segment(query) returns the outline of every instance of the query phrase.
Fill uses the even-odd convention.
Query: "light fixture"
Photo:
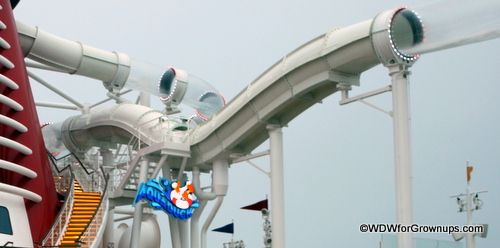
[[[386,66],[401,64],[410,65],[416,61],[420,56],[419,54],[412,54],[405,52],[408,49],[421,43],[425,42],[425,30],[423,21],[417,13],[405,6],[393,10],[380,13],[373,21],[371,29],[371,38],[374,49],[381,62]]]

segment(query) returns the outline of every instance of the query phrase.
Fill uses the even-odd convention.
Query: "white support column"
[[[168,218],[171,238],[172,248],[181,248],[181,242],[179,228],[178,220],[175,219],[169,216]],[[165,162],[162,169],[163,177],[171,182],[173,179],[169,162]]]
[[[283,155],[283,136],[281,126],[275,125],[268,125],[267,127],[270,139],[270,157],[271,179],[271,204],[272,238],[272,248],[285,248],[285,228],[284,185]]]
[[[181,248],[188,248],[190,247],[189,226],[190,223],[189,220],[180,220],[178,221],[179,235],[180,233]]]
[[[103,237],[102,247],[104,248],[115,247],[114,228],[114,208],[112,208],[108,210],[108,217],[106,225],[104,232]]]
[[[467,219],[467,225],[469,225],[469,226],[473,224],[472,221],[472,197],[470,183],[469,181],[467,182],[466,197]],[[466,248],[475,248],[475,241],[474,234],[470,232],[464,234],[466,239]]]
[[[99,151],[102,156],[102,166],[105,167],[109,167],[114,166],[114,156],[112,152],[108,149],[100,148]]]
[[[145,106],[150,107],[150,99],[151,97],[149,93],[147,93],[141,92],[140,95],[140,104]]]
[[[392,83],[393,111],[394,147],[395,180],[396,192],[396,222],[405,225],[409,225],[413,224],[412,195],[412,178],[411,143],[410,125],[409,96],[408,89],[410,73],[406,65],[396,65],[388,67]],[[398,248],[413,248],[413,234],[409,232],[407,233],[397,233]]]
[[[108,218],[105,229],[104,228],[102,247],[106,248],[110,247],[114,247],[115,240],[114,235],[114,206],[109,206],[108,210]],[[98,150],[102,157],[102,166],[104,170],[107,175],[111,175],[113,173],[114,163],[114,155],[109,149],[101,148]]]
[[[213,200],[217,197],[213,191],[213,186],[211,192],[204,192],[201,188],[200,183],[201,185],[200,178],[200,171],[198,166],[193,166],[192,173],[193,177],[192,178],[192,182],[195,189],[195,194],[200,204],[199,208],[196,208],[190,221],[191,223],[190,236],[191,234],[191,248],[199,248],[200,244],[201,236],[199,228],[199,221],[202,214],[206,206],[208,201]],[[213,177],[212,179],[212,185],[213,183]]]
[[[224,159],[219,159],[214,161],[212,165],[212,189],[216,196],[216,200],[211,211],[202,227],[200,238],[201,248],[207,248],[207,231],[215,216],[219,210],[226,195],[228,190],[228,186],[229,181],[228,177],[229,175],[228,171],[229,167],[229,162]]]
[[[189,227],[190,219],[186,219],[188,220],[177,220],[179,232],[181,247],[182,248],[189,248],[189,244],[190,240],[189,235]],[[184,170],[182,168],[177,176],[177,181],[181,183],[187,180],[187,175],[184,173],[180,172]],[[184,158],[182,163],[183,163],[184,167],[187,159],[187,158]]]
[[[139,248],[139,244],[141,228],[143,213],[143,203],[140,202],[135,205],[134,217],[131,235],[130,248]],[[147,177],[149,164],[149,160],[143,158],[140,167],[139,179],[138,186],[141,182],[142,183],[147,181]]]

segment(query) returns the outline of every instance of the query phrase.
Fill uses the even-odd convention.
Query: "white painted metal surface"
[[[270,157],[271,179],[271,205],[272,213],[271,211],[272,234],[272,247],[279,248],[285,248],[285,211],[284,188],[284,175],[283,152],[283,134],[280,126],[270,125],[268,127],[270,139]]]
[[[364,71],[380,63],[373,50],[370,39],[370,20],[341,29],[336,28],[302,46],[286,56],[254,81],[230,103],[204,124],[198,127],[189,141],[196,147],[187,169],[196,164],[200,165],[202,170],[211,169],[204,164],[210,164],[217,157],[231,152],[242,153],[249,153],[259,144],[268,138],[265,124],[271,122],[276,122],[283,126],[309,107],[336,91],[336,83],[346,80],[359,83],[359,74]],[[127,63],[121,63],[126,59],[120,59],[121,54],[104,51],[59,38],[19,22],[19,31],[24,52],[36,61],[65,70],[69,73],[82,75],[108,82],[128,76]],[[97,125],[97,120],[89,119],[89,123],[78,125],[83,129]],[[48,48],[59,50],[64,56],[55,55],[55,53],[45,54]],[[134,113],[128,109],[128,113]]]
[[[35,172],[32,170],[14,163],[8,161],[2,160],[0,160],[0,168],[12,171],[23,175],[30,178],[36,178],[37,176],[36,172]]]
[[[159,248],[161,241],[161,231],[157,221],[155,215],[151,214],[145,214],[144,220],[142,221],[141,228],[141,234],[140,232],[141,240],[141,247]],[[114,247],[121,248],[130,248],[131,228],[125,225],[123,225],[117,229],[121,229],[114,235],[120,237],[118,242]]]
[[[114,52],[110,52],[84,45],[78,42],[71,41],[52,35],[37,28],[18,21],[16,23],[18,29],[21,45],[24,53],[33,60],[41,63],[64,71],[68,73],[90,77],[100,80],[110,85],[110,87],[123,87],[130,71],[130,58],[125,54]]]
[[[228,173],[229,165],[227,159],[219,159],[214,162],[213,167],[213,179],[212,186],[214,193],[216,196],[216,201],[214,205],[205,222],[202,227],[200,236],[201,248],[207,248],[207,239],[206,235],[209,227],[214,218],[218,211],[227,193],[229,180],[228,177]]]
[[[8,242],[12,242],[12,245],[16,247],[33,247],[33,242],[30,237],[31,237],[31,233],[28,218],[26,211],[23,197],[18,195],[9,193],[0,188],[0,207],[5,207],[8,211],[11,226],[12,230],[12,234],[0,233],[0,244],[3,245]],[[7,220],[3,219],[3,224],[7,224]]]
[[[139,246],[141,237],[140,237],[143,214],[144,203],[140,203],[135,205],[135,208],[132,228],[131,235],[130,247],[133,248],[138,248]],[[143,158],[142,162],[141,160],[139,179],[139,184],[147,181],[147,177],[149,164],[149,160]]]
[[[397,65],[389,68],[392,81],[393,111],[394,152],[394,162],[396,194],[396,219],[398,223],[408,226],[413,225],[413,208],[412,199],[413,195],[412,186],[412,172],[410,128],[409,99],[408,83],[409,73],[406,66]],[[407,233],[398,233],[398,247],[413,247],[413,234],[409,232]]]

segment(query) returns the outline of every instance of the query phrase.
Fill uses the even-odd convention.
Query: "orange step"
[[[77,235],[72,235],[74,236],[70,235],[65,235],[63,239],[63,240],[67,241],[68,240],[75,240],[79,238],[81,236]]]
[[[85,192],[81,191],[83,192],[77,192],[76,195],[83,196],[100,196],[100,193],[94,192]]]
[[[92,218],[93,217],[92,213],[91,215],[81,215],[73,213],[71,217],[74,218],[81,219],[85,218],[86,219]]]
[[[76,243],[72,241],[67,242],[63,241],[60,243],[65,246],[63,247],[81,247],[81,245]]]
[[[90,215],[94,214],[95,211],[87,211],[79,210],[75,210],[74,209],[73,214],[81,215],[82,214],[90,214]]]
[[[74,186],[75,187],[74,196],[73,208],[67,230],[62,238],[61,245],[78,247],[82,244],[74,242],[79,239],[92,219],[93,216],[96,212],[98,207],[101,200],[101,194],[97,193],[90,193],[84,192],[76,180]]]
[[[91,200],[85,199],[74,199],[74,202],[78,204],[93,203],[94,203],[98,205],[100,201],[98,199],[97,201],[94,199],[89,199]]]
[[[70,222],[75,223],[89,223],[91,219],[90,218],[88,219],[78,219],[72,218],[70,221]]]
[[[85,227],[68,227],[67,229],[67,233],[70,232],[81,232],[85,231]]]
[[[99,203],[79,203],[76,202],[75,201],[74,206],[81,207],[92,207],[90,206],[98,207]]]
[[[84,206],[78,205],[73,207],[73,211],[90,211],[95,212],[97,210],[98,206]]]
[[[99,202],[101,199],[100,195],[99,197],[90,197],[86,196],[82,197],[75,196],[75,201],[87,201],[96,202],[94,201]]]
[[[87,224],[77,223],[69,223],[68,227],[83,227],[83,228],[87,226]]]

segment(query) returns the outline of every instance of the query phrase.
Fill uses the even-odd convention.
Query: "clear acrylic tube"
[[[423,54],[455,47],[479,42],[500,37],[500,1],[496,0],[445,0],[418,7],[412,8],[422,21],[424,29],[424,41],[412,46],[408,46],[398,47],[398,50],[406,54]]]

